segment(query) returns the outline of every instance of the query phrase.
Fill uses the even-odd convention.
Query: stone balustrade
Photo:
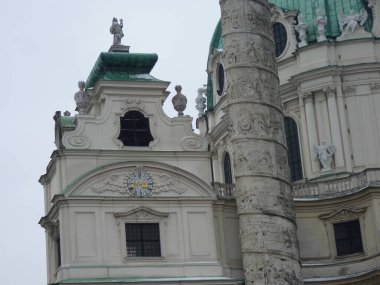
[[[216,194],[217,194],[218,198],[223,199],[235,199],[234,186],[234,184],[226,184],[217,182],[213,182],[212,185]]]
[[[367,169],[367,170],[341,178],[336,178],[336,176],[332,176],[330,181],[326,179],[319,181],[299,181],[294,183],[293,191],[295,199],[325,199],[337,197],[357,192],[369,186],[380,186],[380,169]],[[235,199],[234,184],[226,184],[217,182],[213,182],[212,185],[219,199]]]

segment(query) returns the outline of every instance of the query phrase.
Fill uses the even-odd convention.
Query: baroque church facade
[[[78,115],[55,113],[55,142],[58,149],[53,152],[46,173],[39,179],[44,188],[46,214],[39,222],[46,231],[48,284],[245,284],[339,284],[380,284],[380,115],[377,110],[380,105],[380,2],[375,0],[329,1],[271,0],[270,10],[276,51],[260,51],[255,44],[243,46],[235,45],[234,49],[254,60],[265,62],[278,68],[279,87],[269,83],[264,72],[252,80],[233,85],[228,79],[227,67],[236,61],[236,54],[226,51],[222,24],[228,21],[234,26],[234,16],[223,14],[211,40],[207,68],[207,87],[198,90],[197,107],[200,116],[195,121],[200,134],[192,132],[192,117],[183,115],[186,99],[177,85],[172,102],[179,115],[171,119],[163,112],[162,105],[167,98],[169,82],[154,78],[150,73],[157,60],[157,55],[130,53],[127,47],[120,45],[123,24],[114,19],[112,31],[116,34],[114,44],[109,51],[100,54],[86,82],[81,82],[75,97]],[[256,162],[254,166],[262,170],[272,164],[291,178],[293,188],[291,201],[278,196],[278,203],[294,209],[302,277],[274,263],[254,261],[256,281],[249,282],[244,278],[249,274],[243,265],[242,236],[248,233],[253,246],[262,249],[269,245],[284,249],[294,247],[292,230],[285,229],[280,233],[268,222],[266,232],[260,231],[252,221],[248,230],[242,231],[237,206],[236,171],[238,160],[249,161],[251,157],[237,154],[231,142],[235,126],[228,117],[229,94],[255,94],[261,90],[274,93],[278,88],[285,121],[277,125],[274,119],[259,112],[246,118],[239,131],[261,133],[273,128],[285,134],[289,169],[281,169],[269,154]],[[247,201],[258,209],[264,208],[271,193],[262,193]]]

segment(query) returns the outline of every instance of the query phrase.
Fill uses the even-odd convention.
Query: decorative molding
[[[329,98],[335,98],[336,94],[336,87],[334,86],[327,86],[322,89],[322,90],[326,95]]]
[[[91,144],[89,139],[84,136],[71,136],[68,138],[68,142],[69,142],[71,146],[78,148],[85,148],[85,149],[89,148]]]
[[[313,93],[309,91],[310,92],[304,92],[302,95],[303,100],[304,98],[304,103],[306,104],[314,102],[313,101]]]
[[[128,187],[128,178],[130,173],[125,174],[111,174],[106,177],[96,184],[91,187],[91,190],[96,193],[113,192],[119,193],[123,195],[130,196],[134,196]],[[186,189],[180,181],[173,177],[166,174],[156,174],[152,175],[153,185],[153,190],[149,195],[157,195],[163,192],[174,192],[178,194],[185,193]]]
[[[202,147],[205,143],[205,139],[199,136],[188,136],[181,139],[181,146],[184,150],[191,151],[193,151],[202,148]]]
[[[130,211],[117,213],[114,213],[114,216],[116,219],[117,226],[118,225],[122,222],[142,222],[157,221],[161,221],[162,219],[166,219],[169,215],[169,213],[164,213],[153,210],[143,206],[144,207],[139,207]]]
[[[356,86],[344,86],[343,89],[344,95],[347,96],[352,96],[356,94]]]
[[[352,207],[350,208],[343,208],[333,212],[327,214],[323,214],[319,216],[320,219],[331,222],[345,221],[350,220],[357,219],[366,211],[366,207],[362,208],[356,208]]]
[[[380,88],[380,83],[376,82],[374,83],[370,83],[370,87],[372,91],[378,91]]]

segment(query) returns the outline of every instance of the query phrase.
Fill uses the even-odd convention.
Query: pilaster
[[[313,148],[313,144],[319,144],[318,135],[316,121],[315,111],[314,107],[313,96],[312,92],[307,92],[303,94],[306,116],[307,131],[308,133],[309,149],[312,150]],[[313,174],[318,173],[319,173],[320,169],[319,161],[313,161],[311,162],[311,166],[312,172]],[[311,153],[307,154],[310,158],[311,154]]]
[[[344,163],[343,148],[342,143],[340,126],[336,100],[336,90],[335,86],[330,86],[326,88],[325,87],[324,91],[327,97],[329,117],[330,126],[332,139],[332,143],[335,145],[336,149],[334,156],[335,158],[335,167],[337,168],[344,167]]]

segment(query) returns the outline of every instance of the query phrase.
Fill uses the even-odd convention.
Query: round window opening
[[[223,66],[219,63],[217,67],[217,93],[220,97],[223,93],[225,81],[225,74]]]
[[[286,29],[283,24],[279,23],[275,23],[274,25],[273,23],[273,31],[275,44],[276,52],[276,57],[279,57],[284,51],[286,47],[287,41],[287,33]]]

